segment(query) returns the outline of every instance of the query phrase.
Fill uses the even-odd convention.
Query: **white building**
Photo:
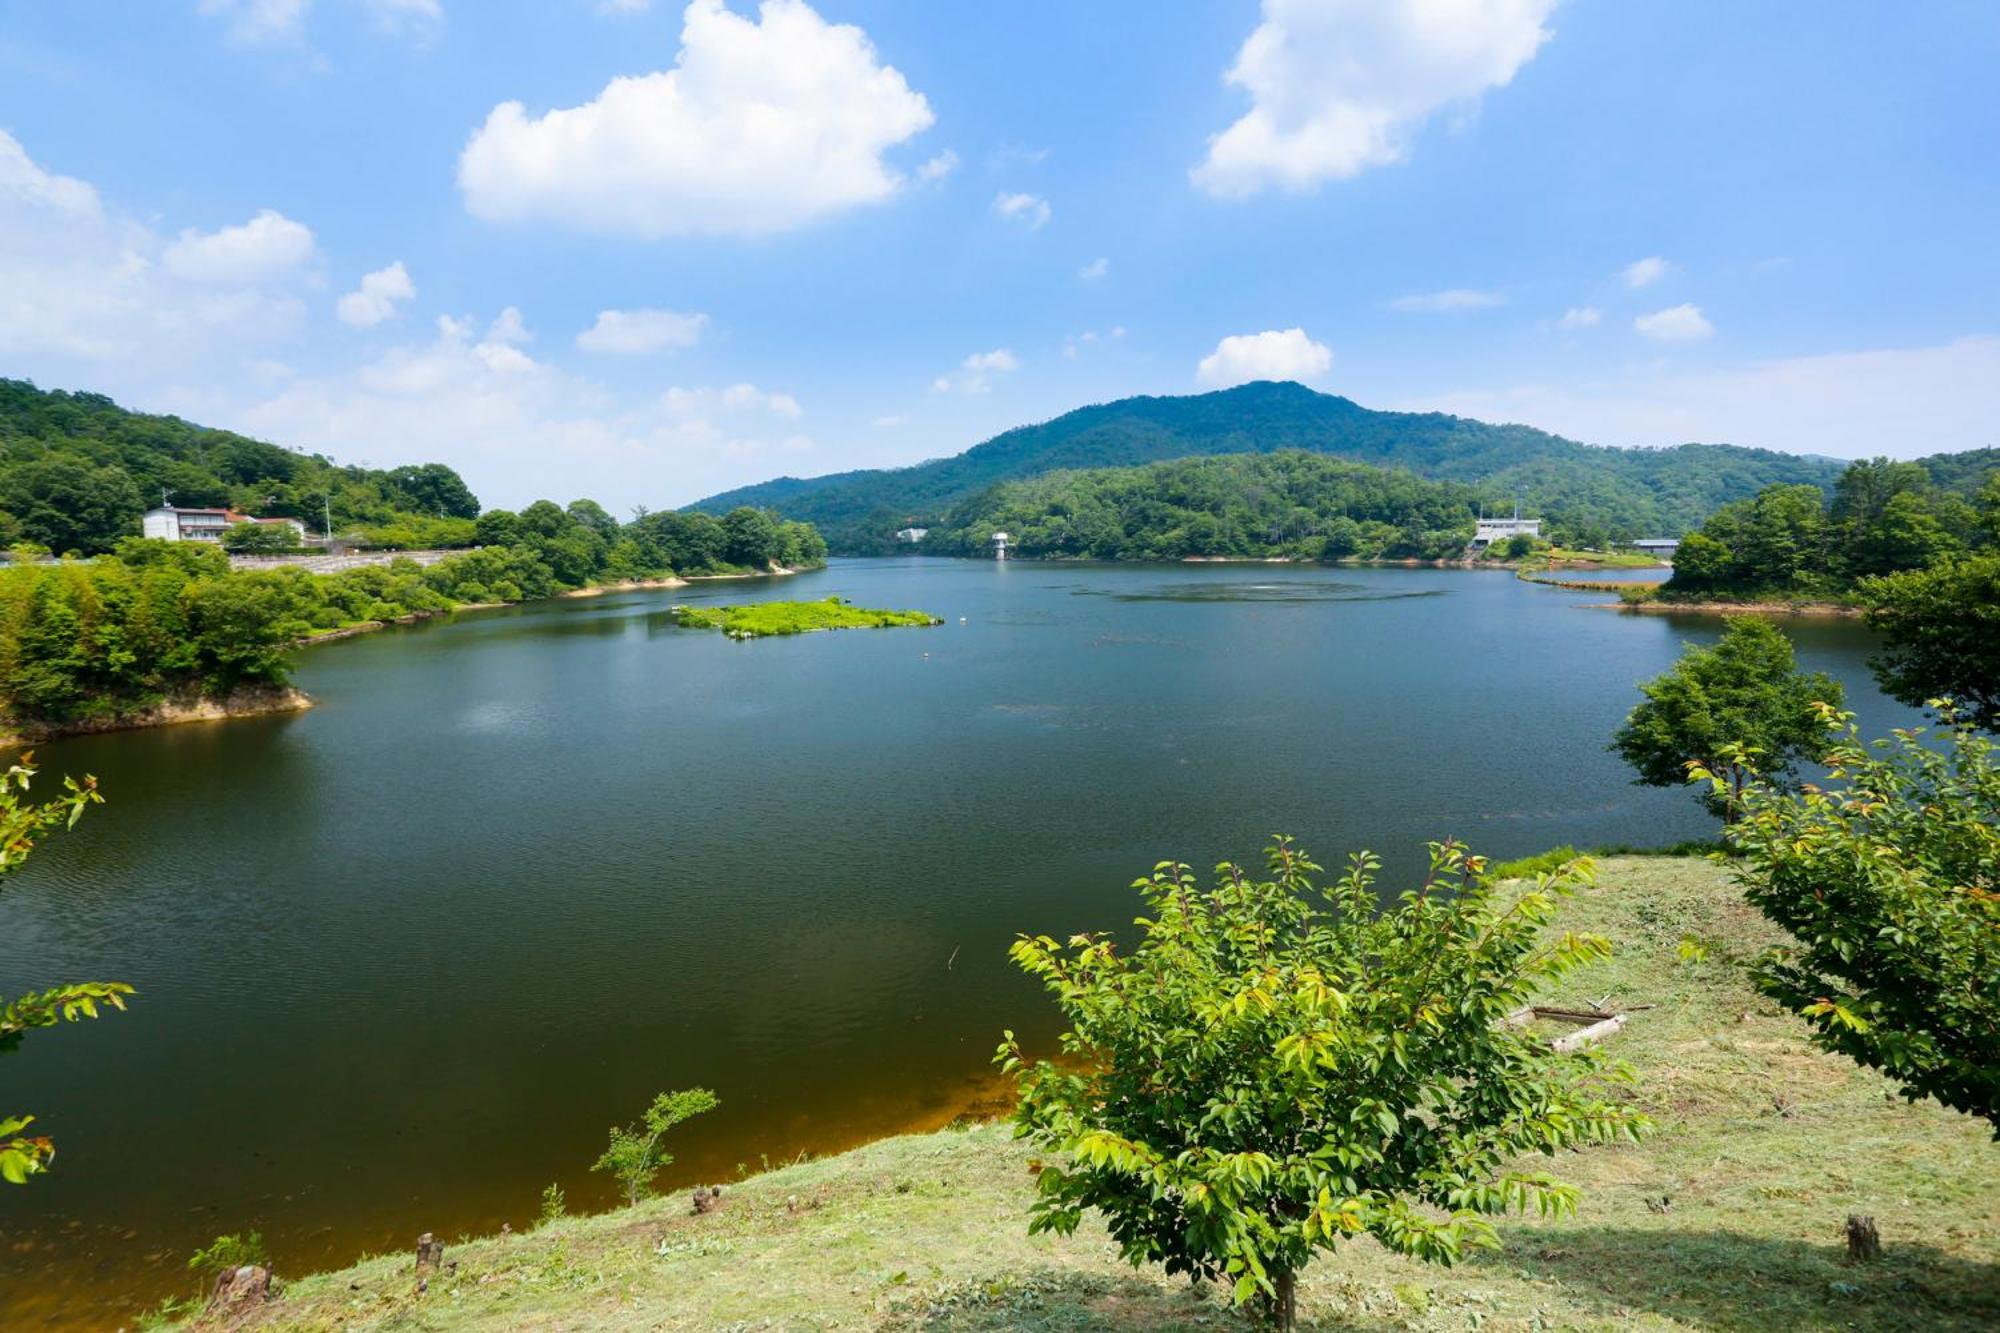
[[[290,544],[297,546],[305,544],[306,532],[303,523],[291,518],[257,518],[226,509],[160,506],[146,512],[141,523],[144,537],[172,541],[192,541],[219,542],[228,528],[238,523],[249,522],[261,525],[281,525],[289,529]]]
[[[1479,518],[1476,523],[1476,531],[1470,547],[1476,551],[1494,543],[1506,541],[1517,535],[1525,535],[1538,538],[1541,534],[1541,519],[1524,519],[1517,516],[1504,518]]]
[[[897,531],[894,535],[897,541],[906,544],[913,544],[920,543],[928,535],[928,529],[919,527],[908,527]]]
[[[995,560],[1004,560],[1008,559],[1010,537],[1005,531],[993,533],[990,540]]]

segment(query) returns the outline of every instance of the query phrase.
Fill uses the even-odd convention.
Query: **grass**
[[[2000,1150],[1980,1123],[1933,1106],[1905,1104],[1882,1079],[1805,1044],[1802,1026],[1754,996],[1741,965],[1774,934],[1731,886],[1726,869],[1699,858],[1601,860],[1597,884],[1567,903],[1562,928],[1609,934],[1617,955],[1570,980],[1554,1001],[1647,1004],[1608,1049],[1637,1068],[1641,1096],[1660,1128],[1644,1143],[1564,1155],[1552,1168],[1584,1191],[1579,1217],[1505,1222],[1504,1248],[1448,1270],[1425,1267],[1360,1241],[1312,1264],[1301,1283],[1301,1326],[1316,1330],[1766,1329],[1966,1330],[2000,1328]],[[1043,1333],[1173,1333],[1248,1327],[1212,1294],[1121,1264],[1101,1229],[1089,1223],[1072,1239],[1026,1236],[1033,1155],[998,1124],[889,1140],[752,1178],[730,1188],[720,1212],[694,1217],[685,1193],[605,1215],[562,1220],[526,1234],[451,1245],[453,1267],[418,1293],[409,1252],[292,1283],[250,1326],[284,1330],[739,1329],[1039,1330]],[[1843,1219],[1857,1211],[1875,1216],[1885,1243],[1882,1261],[1858,1268],[1843,1264]],[[1703,946],[1697,961],[1682,960],[1679,943],[1690,935]]]
[[[817,601],[775,601],[713,608],[681,606],[673,608],[677,624],[687,628],[720,629],[731,638],[744,639],[838,629],[908,626],[935,626],[944,622],[925,612],[910,610],[882,610],[856,607],[835,596]]]

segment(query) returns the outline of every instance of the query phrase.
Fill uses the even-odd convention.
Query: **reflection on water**
[[[1046,1001],[1004,958],[1014,934],[1122,927],[1136,911],[1128,883],[1161,859],[1255,861],[1270,832],[1292,831],[1328,866],[1362,845],[1383,853],[1393,888],[1419,865],[1424,840],[1451,835],[1502,858],[1567,843],[1669,844],[1713,831],[1685,793],[1634,788],[1604,742],[1649,677],[1718,624],[1579,609],[1601,599],[1464,570],[1045,566],[905,559],[851,562],[783,584],[711,584],[475,613],[332,644],[307,653],[300,682],[321,702],[303,715],[79,739],[43,750],[49,773],[96,771],[109,803],[37,856],[0,899],[0,992],[104,976],[139,986],[131,1013],[38,1035],[0,1059],[8,1106],[32,1108],[63,1146],[56,1175],[28,1189],[0,1189],[0,1327],[61,1315],[96,1328],[183,1286],[185,1255],[221,1231],[262,1230],[286,1274],[530,1217],[551,1179],[581,1208],[610,1203],[609,1186],[586,1171],[610,1123],[630,1120],[662,1087],[713,1086],[723,1107],[677,1132],[678,1183],[948,1118],[994,1089],[986,1061],[1002,1027],[1048,1040]],[[671,603],[830,595],[941,614],[939,629],[830,633],[739,644],[664,622]],[[1851,622],[1787,622],[1805,664],[1841,675],[1874,730],[1908,719],[1867,683],[1867,634]]]
[[[1084,586],[1070,589],[1073,596],[1105,596],[1121,602],[1239,603],[1302,603],[1392,600],[1440,596],[1445,591],[1441,588],[1397,590],[1331,580],[1301,580],[1241,582],[1177,581],[1141,589],[1120,589]]]

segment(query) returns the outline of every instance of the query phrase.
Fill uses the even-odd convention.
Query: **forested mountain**
[[[1024,556],[1114,560],[1204,557],[1373,558],[1447,558],[1460,556],[1471,538],[1479,492],[1473,487],[1297,450],[1269,454],[1210,456],[1130,467],[1058,472],[990,487],[956,506],[924,542],[925,550],[946,555],[986,555],[994,531],[1008,532],[1012,548]]]
[[[1518,495],[1526,512],[1549,518],[1556,528],[1579,540],[1682,534],[1722,506],[1780,482],[1829,487],[1844,465],[1834,460],[1726,445],[1689,444],[1655,450],[1586,445],[1523,425],[1494,425],[1446,414],[1375,411],[1295,383],[1259,382],[1188,397],[1138,397],[1079,409],[1047,422],[1013,429],[957,455],[901,469],[850,472],[809,479],[784,478],[711,497],[694,507],[717,513],[745,503],[816,523],[835,550],[856,553],[889,549],[897,527],[936,525],[956,503],[998,482],[1019,480],[1057,470],[1127,466],[1195,456],[1302,450],[1408,470],[1424,477],[1472,484],[1490,505],[1511,504]]]
[[[102,394],[42,390],[27,381],[0,379],[0,548],[24,541],[62,552],[100,553],[139,531],[139,516],[168,492],[176,506],[229,507],[254,515],[296,517],[318,532],[329,505],[336,530],[360,527],[423,537],[427,527],[447,527],[467,541],[480,504],[455,471],[438,463],[383,470],[346,466],[223,430],[201,427],[176,417],[132,413]]]

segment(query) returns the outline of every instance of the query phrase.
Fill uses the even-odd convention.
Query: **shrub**
[[[1546,1214],[1572,1210],[1576,1192],[1546,1175],[1513,1167],[1515,1158],[1636,1134],[1645,1118],[1613,1098],[1620,1073],[1586,1057],[1559,1056],[1503,1020],[1545,984],[1609,953],[1605,940],[1566,934],[1545,941],[1542,930],[1582,872],[1545,875],[1503,900],[1481,861],[1453,843],[1432,844],[1429,878],[1384,909],[1374,893],[1375,858],[1361,853],[1333,884],[1287,839],[1268,849],[1268,880],[1224,864],[1206,891],[1183,865],[1163,863],[1135,885],[1145,901],[1138,946],[1127,954],[1106,934],[1020,938],[1011,956],[1048,988],[1069,1024],[1058,1061],[1029,1062],[1009,1032],[995,1060],[1020,1079],[1017,1132],[1067,1156],[1042,1170],[1030,1231],[1072,1233],[1087,1208],[1102,1211],[1125,1259],[1228,1284],[1237,1303],[1256,1300],[1289,1328],[1296,1275],[1316,1253],[1363,1234],[1402,1253],[1445,1264],[1498,1240],[1486,1216],[1531,1205]]]

